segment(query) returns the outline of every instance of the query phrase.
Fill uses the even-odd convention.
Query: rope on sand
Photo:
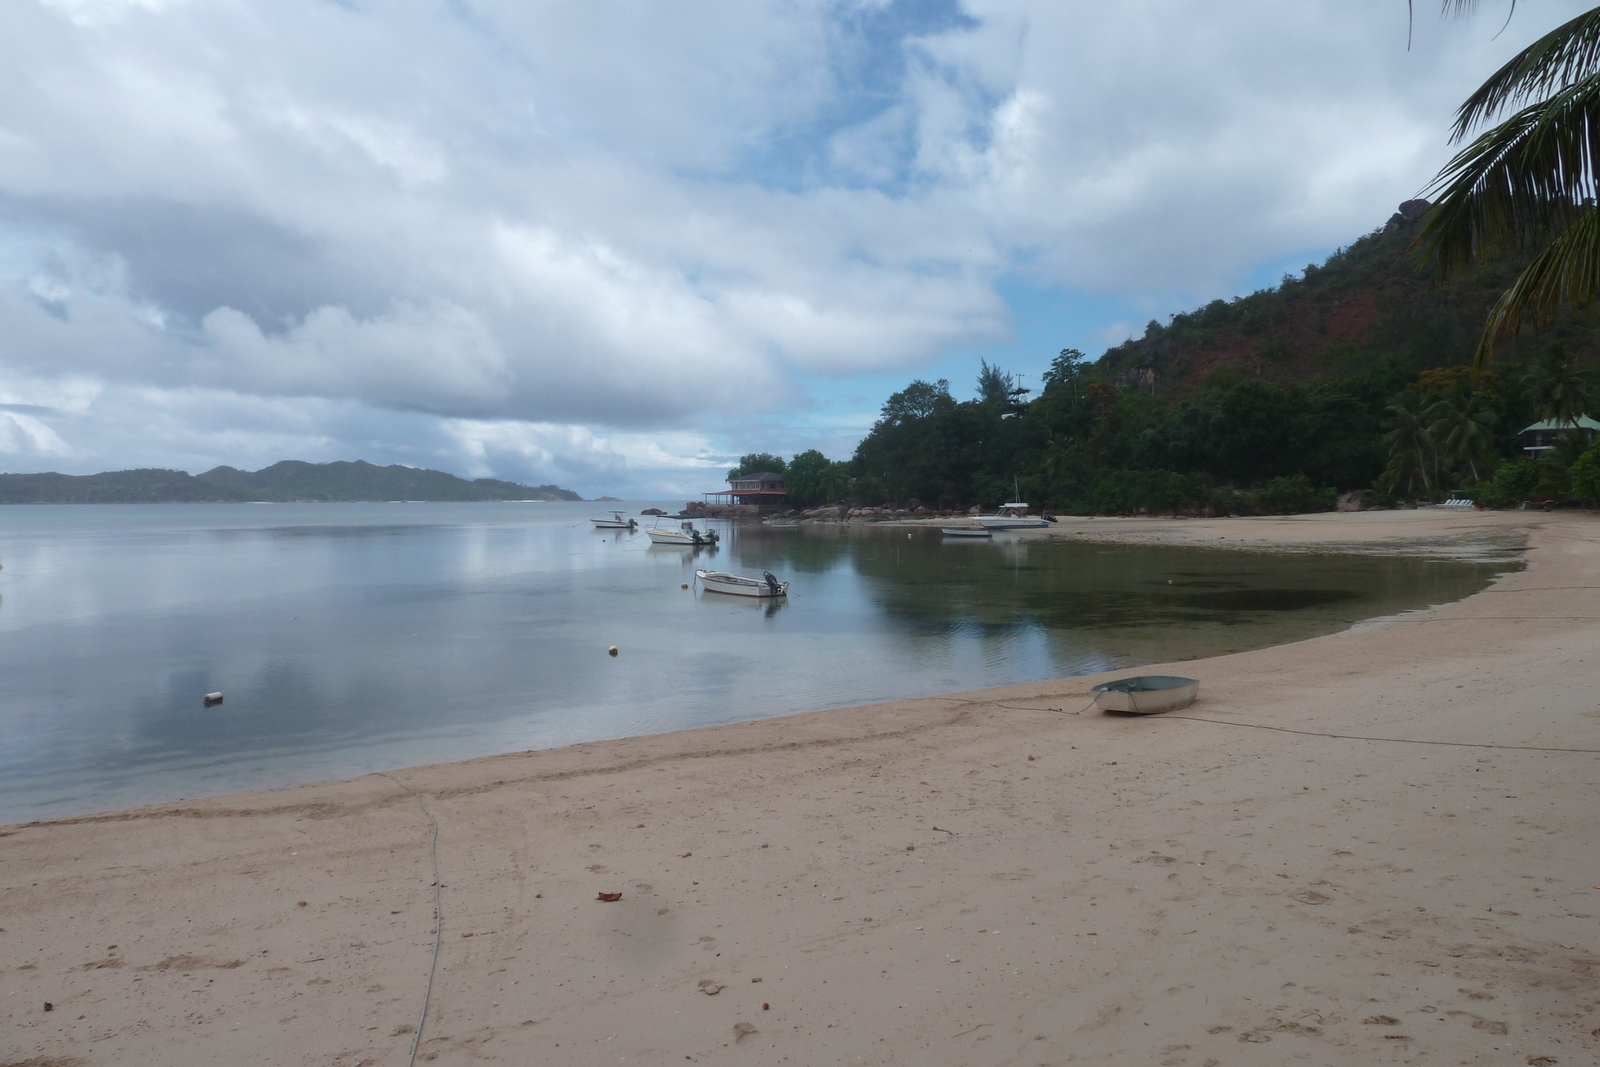
[[[997,702],[991,705],[1012,710],[1040,711],[1068,715],[1079,715],[1095,706],[1095,701],[1091,699],[1090,703],[1080,710],[1075,712],[1069,712],[1057,707],[1030,707],[1016,706]]]
[[[1477,743],[1419,739],[1404,739],[1345,734],[1295,729],[1286,727],[1169,714],[1148,717],[1154,719],[1174,719],[1282,732],[1307,736],[1395,743],[1490,749],[1585,754],[1600,754],[1600,749],[1514,745],[1487,743]]]
[[[421,795],[386,772],[375,772],[382,776],[388,778],[417,799],[419,806],[429,821],[432,829],[430,844],[430,856],[434,893],[435,926],[433,950],[425,990],[424,998],[407,1067],[414,1067],[429,1006],[440,947],[442,925],[441,890],[436,848],[439,832],[437,821],[424,802]]]
[[[1238,722],[1172,714],[1156,714],[1145,717],[1154,720],[1181,720],[1274,731],[1307,736],[1392,743],[1507,750],[1600,755],[1600,749],[1496,744],[1445,741],[1439,740],[1391,738],[1305,730],[1262,724]],[[1042,711],[1068,715],[1079,715],[1093,707],[1095,702],[1091,700],[1080,712],[1069,712],[1053,707],[1025,707],[999,703],[992,705],[1013,710]]]

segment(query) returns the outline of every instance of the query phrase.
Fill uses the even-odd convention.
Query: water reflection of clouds
[[[1081,545],[1011,537],[975,544],[943,542],[935,531],[807,529],[777,533],[724,526],[720,552],[647,547],[638,536],[595,535],[582,503],[513,516],[496,505],[236,507],[221,512],[207,529],[204,509],[124,510],[135,536],[97,509],[77,513],[94,532],[55,537],[49,522],[74,522],[73,513],[26,517],[36,529],[6,542],[7,569],[30,577],[7,585],[0,648],[0,726],[9,742],[0,762],[0,820],[354,774],[376,769],[1075,674],[1308,636],[1354,619],[1460,595],[1496,568],[1365,557],[1278,558]],[[765,603],[703,593],[692,570],[705,567],[754,574],[769,570],[793,583],[790,598]],[[201,708],[200,693],[225,691],[222,707]]]

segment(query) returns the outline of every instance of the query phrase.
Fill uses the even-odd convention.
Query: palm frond
[[[1452,143],[1462,141],[1472,129],[1507,109],[1600,74],[1600,6],[1572,19],[1548,33],[1517,54],[1478,88],[1458,109],[1451,136]],[[1455,6],[1465,8],[1475,5],[1457,0]],[[1453,5],[1447,0],[1447,10]]]
[[[1439,276],[1452,276],[1478,261],[1503,252],[1531,248],[1568,225],[1595,195],[1596,172],[1600,167],[1600,75],[1521,110],[1477,138],[1447,164],[1426,194],[1436,201],[1418,237]]]
[[[1515,335],[1526,321],[1539,327],[1560,307],[1581,307],[1592,303],[1600,286],[1600,212],[1591,204],[1584,206],[1573,222],[1542,251],[1491,308],[1472,366],[1476,375],[1492,365],[1497,337],[1506,330]]]

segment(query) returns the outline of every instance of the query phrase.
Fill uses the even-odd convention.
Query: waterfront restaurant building
[[[750,505],[769,507],[782,506],[786,501],[783,476],[772,472],[763,472],[742,475],[729,481],[729,490],[712,492],[704,494],[708,503]]]

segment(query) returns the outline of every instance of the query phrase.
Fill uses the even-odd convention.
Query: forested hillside
[[[1035,396],[1004,370],[985,365],[973,401],[957,402],[945,382],[916,381],[892,396],[850,462],[842,498],[952,508],[1011,500],[1016,479],[1023,499],[1058,510],[1090,513],[1212,509],[1219,512],[1289,511],[1331,506],[1338,492],[1363,488],[1376,500],[1436,499],[1457,488],[1500,503],[1538,488],[1558,497],[1572,493],[1573,451],[1540,466],[1521,463],[1495,486],[1502,461],[1519,455],[1516,431],[1542,417],[1572,417],[1590,408],[1598,331],[1594,317],[1572,317],[1503,345],[1492,374],[1476,380],[1467,372],[1487,310],[1520,267],[1512,261],[1489,265],[1456,282],[1435,288],[1411,243],[1427,204],[1409,201],[1386,225],[1275,287],[1175,316],[1091,361],[1072,349],[1058,355]]]
[[[141,469],[77,476],[57,474],[0,474],[0,503],[133,503],[293,501],[334,502],[405,500],[440,501],[474,501],[540,499],[580,500],[577,493],[552,485],[534,487],[490,479],[467,481],[445,472],[394,465],[381,467],[362,461],[315,464],[298,461],[284,461],[252,473],[223,465],[196,476],[177,470]]]

